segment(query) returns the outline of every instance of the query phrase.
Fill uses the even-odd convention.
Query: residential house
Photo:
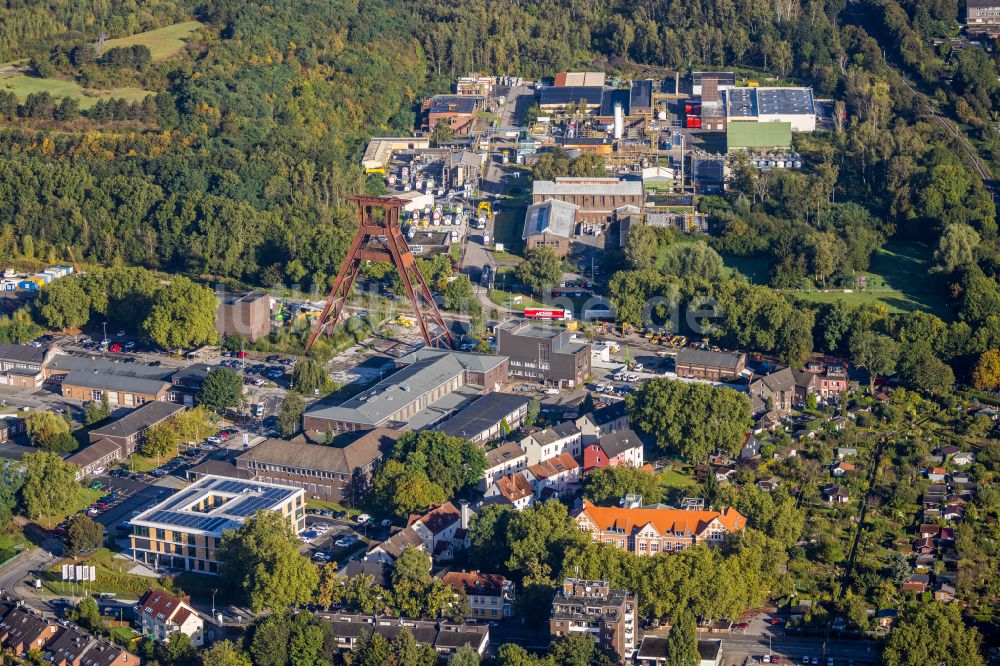
[[[850,497],[848,491],[839,485],[829,485],[822,490],[822,496],[824,501],[830,504],[845,504],[850,501]]]
[[[951,460],[953,464],[961,466],[972,465],[976,459],[975,453],[965,451],[961,451],[954,454]]]
[[[140,658],[121,647],[90,635],[74,627],[66,627],[45,649],[46,658],[55,666],[131,666],[140,664]]]
[[[918,593],[922,593],[926,591],[930,583],[930,576],[927,574],[921,574],[915,573],[910,575],[908,579],[901,584],[901,590],[905,592],[909,591]]]
[[[522,473],[532,485],[536,500],[555,498],[565,495],[571,488],[576,486],[580,479],[580,468],[574,457],[568,453],[564,452],[556,456],[543,460],[535,465],[531,465]]]
[[[582,453],[582,433],[578,426],[572,421],[564,421],[553,427],[543,430],[536,431],[523,438],[519,443],[520,447],[527,455],[527,466],[535,465],[544,460],[566,453],[578,459]]]
[[[886,630],[891,628],[896,622],[898,618],[898,611],[895,609],[880,609],[875,613],[874,618],[877,625],[880,629]]]
[[[831,471],[832,475],[839,478],[850,472],[854,472],[857,468],[855,464],[843,461],[841,461],[832,466]]]
[[[267,440],[236,457],[236,469],[250,478],[300,488],[311,498],[354,505],[363,498],[377,469],[393,449],[403,432],[383,427],[370,430],[337,435],[330,446],[309,443],[303,435],[291,440],[275,439]]]
[[[846,363],[839,361],[830,361],[814,360],[807,363],[806,371],[814,375],[815,379],[811,384],[811,390],[821,398],[826,399],[838,397],[847,391],[849,387],[849,381]]]
[[[487,502],[504,503],[511,504],[518,512],[534,505],[535,492],[531,482],[521,473],[513,473],[508,475],[496,478],[486,491],[484,497]]]
[[[528,467],[528,454],[517,443],[509,442],[485,452],[486,464],[483,477],[479,483],[479,489],[484,492],[489,489],[499,477],[521,472]]]
[[[755,457],[759,455],[761,445],[759,440],[752,433],[748,433],[741,447],[739,455],[739,460],[747,460]]]
[[[430,510],[422,516],[411,515],[406,526],[415,532],[423,544],[423,549],[436,559],[451,560],[455,551],[463,549],[467,546],[467,533],[471,516],[471,510],[466,502],[461,502],[461,510],[450,501],[442,504],[431,505]]]
[[[927,471],[927,479],[932,482],[943,482],[947,480],[947,471],[943,468],[939,467],[935,467]]]
[[[148,635],[161,642],[169,640],[172,635],[179,633],[188,636],[196,647],[201,647],[204,643],[204,621],[195,609],[188,603],[189,598],[175,596],[165,591],[151,588],[144,593],[137,605],[138,624],[143,635]]]
[[[643,464],[643,443],[637,434],[629,427],[606,434],[598,440],[585,446],[583,450],[584,471],[588,472],[593,469],[609,466],[618,466],[623,465],[640,468]]]
[[[576,419],[576,424],[581,432],[582,444],[588,444],[599,439],[605,434],[629,427],[626,401],[622,400],[583,415]]]
[[[612,588],[607,581],[565,579],[562,586],[556,593],[552,603],[549,625],[550,636],[555,639],[577,632],[590,634],[601,648],[614,652],[622,660],[630,658],[636,646],[639,633],[637,622],[637,600],[634,592]]]
[[[956,591],[955,586],[947,583],[942,583],[934,592],[934,599],[939,602],[948,603],[955,599]]]
[[[770,476],[758,480],[757,485],[760,489],[769,492],[776,490],[780,486],[781,480],[775,476]]]
[[[775,411],[781,414],[787,414],[791,412],[796,401],[796,390],[795,377],[792,369],[786,367],[766,375],[755,377],[749,384],[748,390],[754,414],[758,414],[767,411]]]
[[[921,537],[923,538],[916,539],[913,544],[913,552],[920,554],[931,554],[937,551],[934,543],[934,539],[929,537]]]
[[[729,534],[741,532],[746,528],[746,520],[736,509],[730,508],[720,511],[702,510],[684,510],[660,508],[640,508],[598,507],[583,499],[582,509],[577,512],[575,519],[580,528],[591,535],[594,541],[612,544],[619,548],[642,555],[679,551],[698,543],[721,544]]]
[[[442,581],[454,588],[459,592],[463,592],[468,600],[471,617],[481,619],[500,619],[512,616],[515,593],[514,582],[499,574],[484,574],[479,572],[453,571],[442,575]]]
[[[930,524],[921,524],[918,529],[919,538],[937,538],[940,534],[941,529],[938,525]]]
[[[388,590],[392,583],[392,574],[393,568],[389,565],[384,563],[367,560],[350,560],[345,566],[338,571],[338,575],[347,580],[362,575],[371,576],[374,583]]]
[[[377,564],[389,566],[393,565],[406,548],[415,548],[422,551],[427,552],[424,541],[416,531],[408,527],[393,534],[386,540],[372,545],[365,556],[366,560]]]
[[[18,607],[9,611],[0,621],[0,643],[6,649],[17,655],[24,655],[31,650],[42,650],[64,630],[61,626],[34,614],[25,608]]]
[[[858,452],[856,448],[852,447],[839,447],[836,451],[836,455],[839,460],[843,460],[847,458],[852,458],[857,456]]]

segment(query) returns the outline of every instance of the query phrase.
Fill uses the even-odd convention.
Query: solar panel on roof
[[[238,481],[228,480],[224,480],[212,487],[224,492],[240,492],[247,488],[247,484]]]

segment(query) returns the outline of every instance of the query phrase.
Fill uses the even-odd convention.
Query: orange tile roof
[[[558,475],[578,468],[579,466],[575,459],[567,452],[563,452],[558,456],[544,460],[535,465],[529,466],[528,469],[537,479],[543,479]]]
[[[720,512],[671,509],[645,508],[632,509],[617,507],[598,507],[584,499],[582,512],[602,531],[619,530],[626,534],[630,534],[651,523],[659,534],[689,531],[694,534],[698,534],[711,522],[717,518],[729,532],[742,532],[746,525],[746,518],[733,508],[728,508]]]
[[[533,490],[531,484],[520,474],[515,474],[517,473],[498,478],[495,481],[498,490],[506,499],[512,503],[529,496],[533,495]]]

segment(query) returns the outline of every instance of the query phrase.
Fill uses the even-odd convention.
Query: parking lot
[[[361,524],[342,513],[337,514],[328,510],[309,510],[306,517],[306,530],[299,534],[303,541],[301,552],[318,562],[336,561],[340,566],[364,553],[370,540],[383,540],[388,537],[391,529],[388,525],[377,524],[372,521]]]

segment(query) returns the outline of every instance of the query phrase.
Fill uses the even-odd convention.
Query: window
[[[102,390],[93,390],[91,393],[91,399],[95,401],[99,401],[103,400],[103,396],[104,394]]]

